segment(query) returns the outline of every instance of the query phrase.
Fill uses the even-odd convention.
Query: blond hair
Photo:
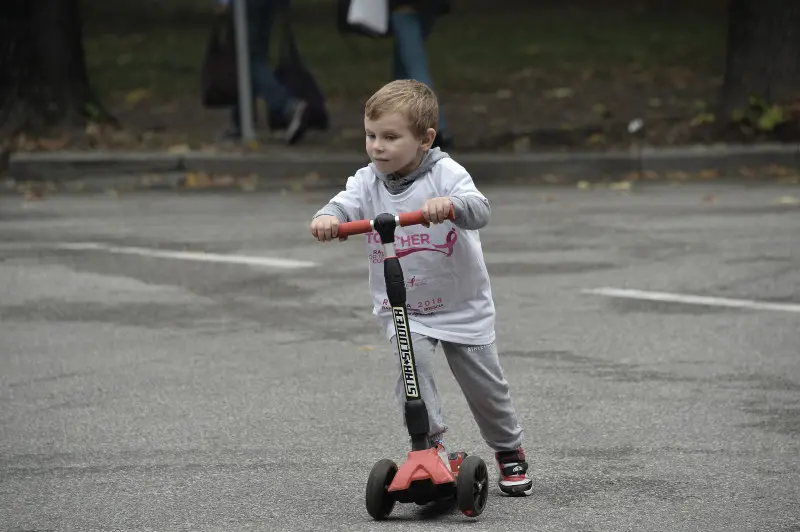
[[[365,105],[365,116],[371,120],[376,120],[385,114],[397,112],[405,116],[409,123],[411,131],[418,137],[423,137],[429,128],[438,129],[438,103],[434,92],[424,83],[414,80],[396,80],[383,86],[368,99]]]

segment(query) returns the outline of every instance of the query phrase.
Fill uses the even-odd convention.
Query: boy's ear
[[[423,137],[422,141],[422,145],[421,147],[425,150],[429,150],[434,142],[436,135],[436,130],[432,128],[428,128]]]

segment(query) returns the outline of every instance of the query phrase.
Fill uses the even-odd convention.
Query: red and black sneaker
[[[515,451],[497,452],[495,455],[499,472],[499,478],[498,483],[501,491],[510,496],[526,496],[531,494],[533,490],[532,480],[527,474],[528,466],[523,449],[520,448]]]

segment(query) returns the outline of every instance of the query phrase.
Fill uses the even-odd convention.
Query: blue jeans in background
[[[434,90],[433,81],[429,71],[425,42],[432,27],[433,17],[425,17],[414,11],[393,11],[390,19],[391,29],[394,39],[393,72],[395,79],[413,79],[424,83]],[[438,133],[443,137],[447,136],[447,126],[440,106],[439,113],[439,124]]]
[[[276,79],[273,70],[268,62],[268,55],[271,31],[277,9],[288,7],[290,0],[246,0],[246,11],[249,53],[249,64],[253,95],[254,100],[259,97],[263,99],[271,110],[283,112],[287,117],[291,114],[292,108],[290,96],[285,87]],[[232,120],[236,130],[240,130],[240,118],[238,104],[232,108]]]

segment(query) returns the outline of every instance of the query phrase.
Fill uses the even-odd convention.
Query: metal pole
[[[235,35],[236,39],[238,84],[239,100],[240,128],[242,140],[247,141],[255,138],[253,122],[252,95],[250,77],[248,41],[246,19],[246,0],[233,0]]]

